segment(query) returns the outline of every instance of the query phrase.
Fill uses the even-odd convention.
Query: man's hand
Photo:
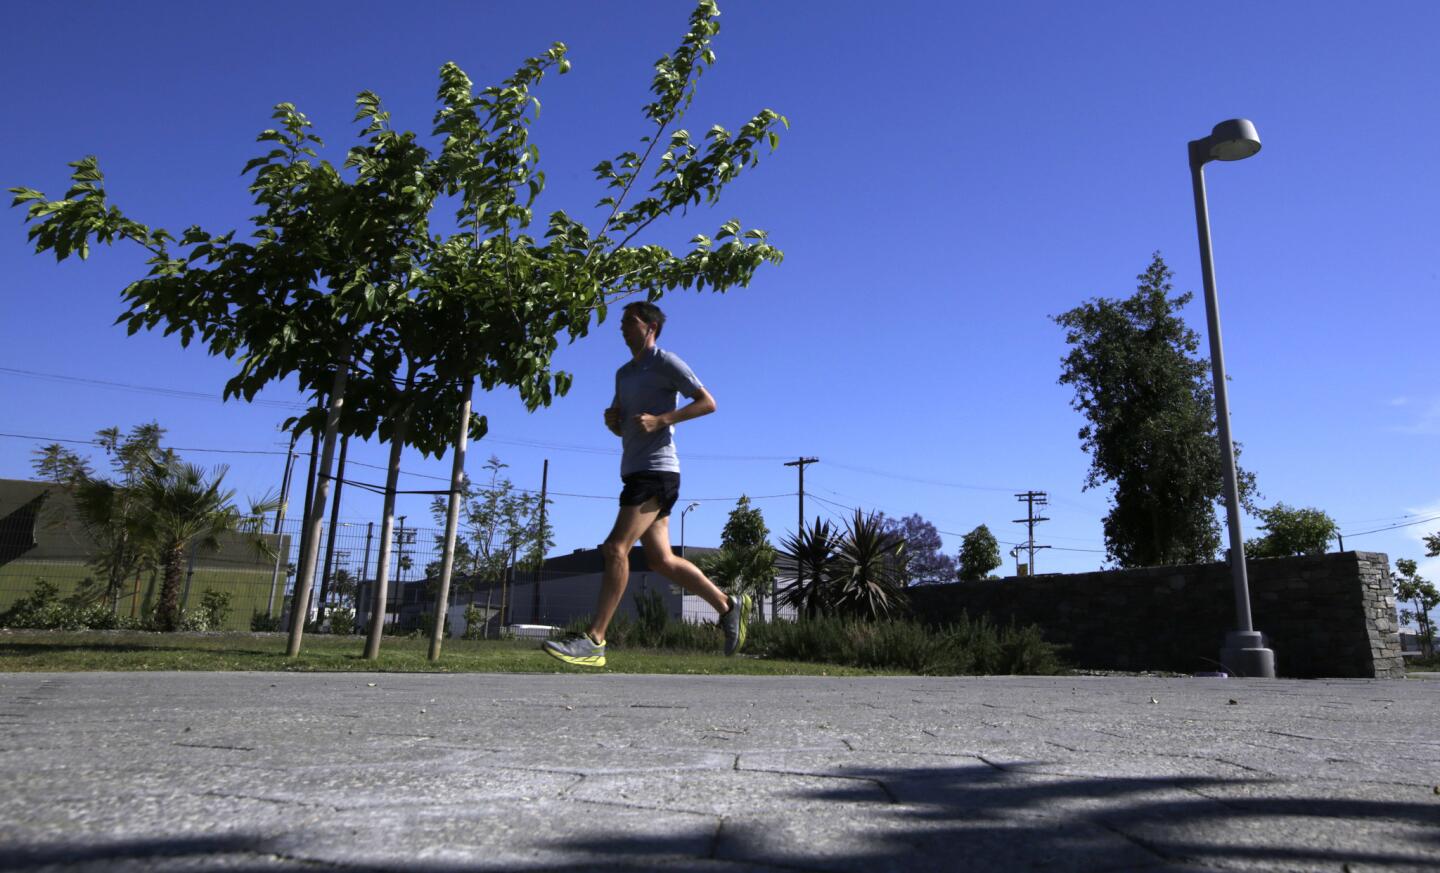
[[[622,411],[617,407],[611,407],[604,410],[604,422],[607,429],[617,436],[623,436],[622,425]]]
[[[647,433],[654,433],[669,426],[660,416],[642,413],[635,416],[634,420],[643,431]]]

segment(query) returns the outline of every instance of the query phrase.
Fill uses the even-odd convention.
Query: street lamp
[[[686,554],[685,547],[685,517],[688,512],[700,506],[700,502],[692,502],[681,512],[681,557],[684,558]]]
[[[1223,356],[1203,168],[1210,160],[1235,161],[1250,157],[1260,150],[1261,144],[1253,123],[1245,119],[1231,119],[1216,125],[1209,137],[1189,142],[1189,161],[1192,177],[1203,279],[1215,401],[1230,546],[1230,559],[1234,588],[1238,629],[1227,634],[1220,655],[1223,668],[1232,675],[1271,678],[1275,676],[1274,652],[1266,647],[1263,634],[1253,630],[1245,558],[1240,525],[1240,507]]]

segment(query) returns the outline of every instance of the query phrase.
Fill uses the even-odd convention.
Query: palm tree
[[[134,497],[140,511],[140,530],[151,554],[163,572],[156,621],[161,630],[172,631],[178,627],[180,619],[179,598],[187,551],[192,548],[220,549],[222,537],[228,534],[246,535],[257,550],[273,559],[275,553],[261,535],[264,514],[276,509],[276,501],[268,498],[252,505],[248,515],[241,513],[233,504],[234,490],[221,490],[227,467],[218,466],[210,477],[202,468],[173,459],[165,461],[150,458],[136,487]]]

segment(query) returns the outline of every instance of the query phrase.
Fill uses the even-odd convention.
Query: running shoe
[[[724,655],[729,656],[735,655],[744,645],[748,628],[749,614],[751,610],[752,599],[749,594],[740,595],[738,599],[734,596],[730,596],[731,608],[720,617],[720,623],[725,636]]]
[[[542,647],[546,653],[557,659],[572,665],[597,668],[606,666],[605,642],[596,643],[588,634],[579,634],[560,640],[547,640]]]

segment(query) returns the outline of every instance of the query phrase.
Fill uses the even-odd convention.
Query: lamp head
[[[1240,160],[1253,156],[1261,149],[1261,143],[1253,123],[1247,119],[1230,119],[1215,125],[1210,136],[1190,143],[1191,163],[1203,164],[1211,160],[1228,161]]]

